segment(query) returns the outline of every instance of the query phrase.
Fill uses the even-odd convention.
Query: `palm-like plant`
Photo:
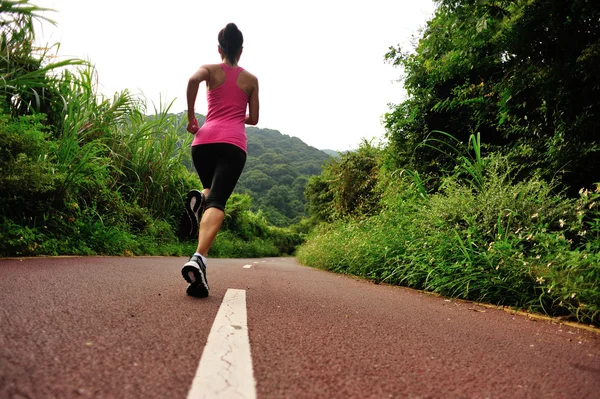
[[[98,92],[98,75],[89,62],[75,59],[57,61],[48,48],[34,48],[34,20],[55,24],[41,13],[50,10],[32,5],[28,0],[0,0],[0,115],[6,129],[0,129],[0,146],[6,155],[3,160],[20,159],[23,164],[36,164],[25,183],[0,197],[0,213],[7,209],[13,210],[10,216],[18,223],[37,229],[41,221],[55,239],[79,233],[83,225],[93,237],[115,228],[127,230],[129,224],[138,234],[154,218],[173,222],[180,209],[182,196],[189,188],[190,175],[182,162],[190,153],[182,149],[190,145],[191,137],[184,129],[185,119],[168,113],[171,104],[162,104],[152,117],[146,116],[145,101],[124,90],[108,98]],[[22,206],[26,199],[36,200],[44,195],[44,206]],[[13,168],[6,181],[23,180]],[[87,218],[87,223],[80,222],[81,218]]]
[[[49,73],[64,66],[85,64],[83,60],[70,59],[54,62],[48,62],[48,49],[35,48],[34,43],[35,36],[34,25],[34,20],[45,21],[55,25],[54,21],[44,16],[41,12],[53,10],[33,5],[27,0],[0,0],[0,94],[4,99],[4,105],[14,114],[23,114],[28,112],[33,105],[35,110],[40,110],[44,103],[48,103],[53,97],[50,81],[52,77]]]

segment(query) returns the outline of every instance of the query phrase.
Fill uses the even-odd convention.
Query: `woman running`
[[[234,23],[230,23],[218,33],[218,50],[223,63],[203,65],[190,77],[187,88],[188,120],[187,131],[195,135],[192,145],[192,158],[203,187],[201,200],[204,211],[201,217],[197,249],[182,269],[183,276],[188,283],[187,294],[198,297],[207,297],[209,290],[206,274],[207,256],[224,219],[224,212],[226,203],[234,189],[245,165],[247,150],[247,140],[245,132],[245,125],[257,125],[259,117],[258,81],[255,76],[238,66],[243,47],[243,35]],[[194,108],[200,82],[206,82],[208,110],[205,122],[199,129]]]

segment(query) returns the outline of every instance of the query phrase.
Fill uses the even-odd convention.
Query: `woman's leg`
[[[225,206],[236,185],[245,165],[246,153],[235,145],[220,143],[199,146],[193,149],[193,159],[200,178],[205,188],[203,192],[205,196],[205,210],[200,222],[197,252],[206,257],[212,245],[223,222]]]
[[[245,164],[246,153],[237,147],[229,144],[210,144],[192,147],[192,155],[196,169],[204,187],[203,194],[205,194],[205,209],[200,222],[197,251],[182,268],[182,275],[190,285],[187,289],[188,296],[205,297],[210,293],[206,273],[206,258],[223,222],[225,205],[236,185]]]
[[[222,224],[224,217],[224,212],[217,208],[213,207],[206,210],[203,215],[200,224],[197,252],[206,257],[208,256],[208,252],[212,245]]]

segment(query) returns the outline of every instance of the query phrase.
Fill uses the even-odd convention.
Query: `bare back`
[[[219,64],[209,64],[204,66],[209,72],[209,77],[206,82],[207,90],[212,90],[222,85],[225,81],[225,73]],[[255,76],[244,69],[239,75],[238,74],[236,85],[250,97],[252,93],[257,87],[257,79]]]

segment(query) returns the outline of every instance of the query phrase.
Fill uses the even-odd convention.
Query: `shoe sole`
[[[182,274],[184,278],[190,285],[188,288],[188,296],[189,294],[190,288],[194,287],[194,290],[197,290],[203,296],[208,296],[209,289],[207,284],[206,279],[203,273],[201,273],[200,269],[195,266],[191,265],[184,265],[182,270]],[[197,295],[191,295],[194,296],[199,296]]]
[[[185,204],[185,209],[186,213],[189,223],[188,234],[190,238],[197,236],[198,232],[199,216],[198,214],[203,206],[203,194],[198,190],[192,190],[188,192]],[[191,206],[191,200],[195,197],[196,201],[193,208]]]
[[[189,222],[189,229],[188,236],[191,238],[197,235],[198,231],[198,218],[195,213],[191,206],[191,202],[192,198],[196,198],[196,203],[195,201],[194,207],[198,206],[199,209],[201,202],[202,196],[200,191],[196,190],[191,190],[187,195],[185,205],[185,209]]]

